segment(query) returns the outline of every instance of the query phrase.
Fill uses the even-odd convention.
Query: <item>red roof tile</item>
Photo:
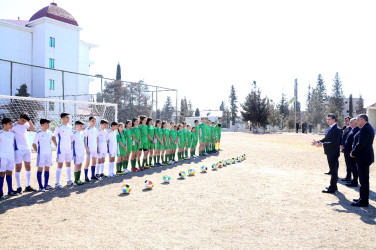
[[[67,23],[73,25],[78,26],[78,24],[74,17],[69,13],[65,10],[59,7],[58,7],[56,3],[51,3],[49,6],[45,7],[37,12],[30,18],[30,22],[38,19],[43,17],[47,17],[56,20]]]

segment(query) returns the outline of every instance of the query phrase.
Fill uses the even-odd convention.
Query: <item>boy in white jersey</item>
[[[27,113],[21,113],[19,118],[17,122],[13,124],[12,130],[15,134],[15,141],[14,145],[15,153],[15,157],[16,171],[15,175],[18,189],[15,191],[19,194],[22,194],[21,182],[20,178],[20,174],[22,167],[22,162],[24,162],[26,173],[26,185],[25,192],[32,192],[36,190],[30,186],[31,166],[30,168],[31,156],[31,149],[29,144],[28,135],[28,131],[34,131],[34,127],[32,121]]]
[[[80,121],[76,121],[75,124],[76,131],[73,133],[72,138],[72,145],[74,162],[75,166],[74,171],[74,175],[75,181],[73,182],[77,185],[81,185],[84,184],[80,179],[81,173],[81,169],[85,154],[85,149],[84,138],[85,136],[83,131],[82,131],[84,123]]]
[[[0,199],[4,197],[3,194],[3,189],[4,179],[5,177],[8,187],[8,195],[16,196],[18,193],[12,189],[12,172],[14,168],[14,153],[15,135],[13,131],[11,131],[12,125],[12,120],[8,118],[3,118],[2,121],[3,129],[0,133],[0,145],[6,145],[0,151]]]
[[[57,128],[56,126],[52,139],[54,144],[57,149],[57,159],[58,167],[56,171],[56,183],[55,188],[62,188],[62,185],[60,185],[60,178],[63,165],[64,161],[66,166],[67,180],[67,185],[75,185],[71,180],[71,167],[72,155],[71,138],[72,128],[69,122],[70,118],[70,114],[65,112],[60,115],[62,122]]]
[[[98,179],[95,175],[95,167],[97,162],[98,152],[97,139],[98,131],[95,127],[96,123],[96,118],[92,116],[90,117],[89,118],[89,127],[85,129],[84,133],[85,139],[84,138],[86,155],[87,157],[84,172],[85,170],[85,182],[90,182],[89,178],[88,177],[88,168],[90,164],[90,160],[91,162],[91,172],[92,174],[91,179],[94,180],[98,180]]]
[[[96,174],[97,174],[96,177],[98,178],[102,178],[106,177],[104,174],[104,168],[105,158],[107,154],[107,132],[106,128],[108,124],[108,121],[106,120],[101,120],[100,123],[100,129],[98,132],[98,162]]]
[[[37,178],[39,186],[39,191],[42,192],[53,189],[48,183],[49,177],[49,170],[52,165],[52,150],[51,146],[52,138],[52,133],[49,129],[51,120],[46,119],[41,119],[40,122],[42,129],[36,133],[32,146],[37,153],[37,165],[38,169],[37,174]],[[44,175],[45,181],[43,186],[42,182],[42,177],[43,167],[44,169]]]
[[[117,153],[117,139],[118,127],[118,123],[114,121],[114,122],[111,123],[111,130],[107,135],[107,145],[108,151],[107,151],[109,158],[109,176],[110,178],[118,176],[114,173],[114,171],[115,157]]]

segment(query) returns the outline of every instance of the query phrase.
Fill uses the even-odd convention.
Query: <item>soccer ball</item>
[[[131,188],[129,184],[123,183],[121,189],[124,194],[129,194],[131,192]]]
[[[212,170],[217,170],[218,169],[218,165],[214,163],[213,165],[212,163]]]
[[[218,168],[222,168],[223,164],[222,166],[222,162],[218,162],[217,164]]]
[[[244,153],[242,156],[243,160],[246,160],[246,155]]]
[[[229,158],[227,161],[227,165],[231,165],[231,160]]]
[[[232,158],[231,162],[232,164],[236,164],[236,162],[235,158]]]
[[[189,168],[188,173],[190,176],[194,176],[195,174],[195,169],[190,169]]]
[[[201,171],[202,173],[206,173],[208,169],[206,166],[201,166]]]
[[[150,189],[152,189],[154,185],[154,182],[151,180],[145,180],[144,184],[145,188]]]
[[[184,179],[186,176],[186,172],[184,171],[180,171],[179,173],[179,177],[182,179]]]
[[[223,159],[222,163],[223,167],[227,166],[226,160],[225,162]]]
[[[164,183],[169,183],[171,179],[172,178],[168,175],[164,175],[163,178]]]
[[[241,162],[241,158],[239,157],[236,158],[237,162]]]

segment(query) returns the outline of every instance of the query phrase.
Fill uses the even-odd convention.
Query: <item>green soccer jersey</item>
[[[141,125],[143,124],[139,125],[140,130],[141,134],[141,140],[142,144],[147,143],[148,143],[148,137],[147,139],[148,130],[148,126],[146,125]]]
[[[170,133],[169,129],[167,129],[163,128],[162,131],[163,131],[163,135],[165,136],[166,141],[164,143],[165,145],[169,145],[169,131]]]
[[[154,139],[155,129],[155,127],[151,125],[149,125],[148,128],[148,135],[153,139]],[[149,138],[148,137],[148,141],[151,142]]]
[[[139,127],[132,127],[131,130],[132,134],[135,138],[135,140],[136,138],[139,142],[141,138],[141,131]]]
[[[163,136],[162,138],[163,133],[161,128],[155,127],[155,135],[159,137],[159,138],[163,143]],[[161,144],[160,142],[157,138],[157,142],[160,146]]]
[[[177,131],[173,129],[171,129],[170,132],[170,137],[171,137],[173,141],[175,141],[177,137]]]
[[[183,130],[179,130],[177,133],[177,135],[179,139],[179,146],[185,146],[185,139]]]
[[[192,138],[192,134],[193,134],[191,131],[187,131],[187,147],[190,147],[191,146]]]

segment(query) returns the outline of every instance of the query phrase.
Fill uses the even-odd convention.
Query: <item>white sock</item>
[[[97,164],[96,169],[96,174],[99,174],[100,170],[100,168],[101,164]]]
[[[31,172],[30,171],[26,171],[26,187],[30,186],[30,182]]]
[[[101,174],[104,174],[104,163],[102,163],[101,166]]]
[[[60,182],[60,177],[62,168],[61,170],[61,168],[57,168],[56,171],[56,183],[59,184]]]
[[[114,175],[114,162],[110,162],[109,165],[109,174],[110,176]]]
[[[15,176],[18,188],[22,187],[21,186],[20,172],[15,172]]]
[[[66,167],[67,179],[67,181],[71,181],[71,167]]]

